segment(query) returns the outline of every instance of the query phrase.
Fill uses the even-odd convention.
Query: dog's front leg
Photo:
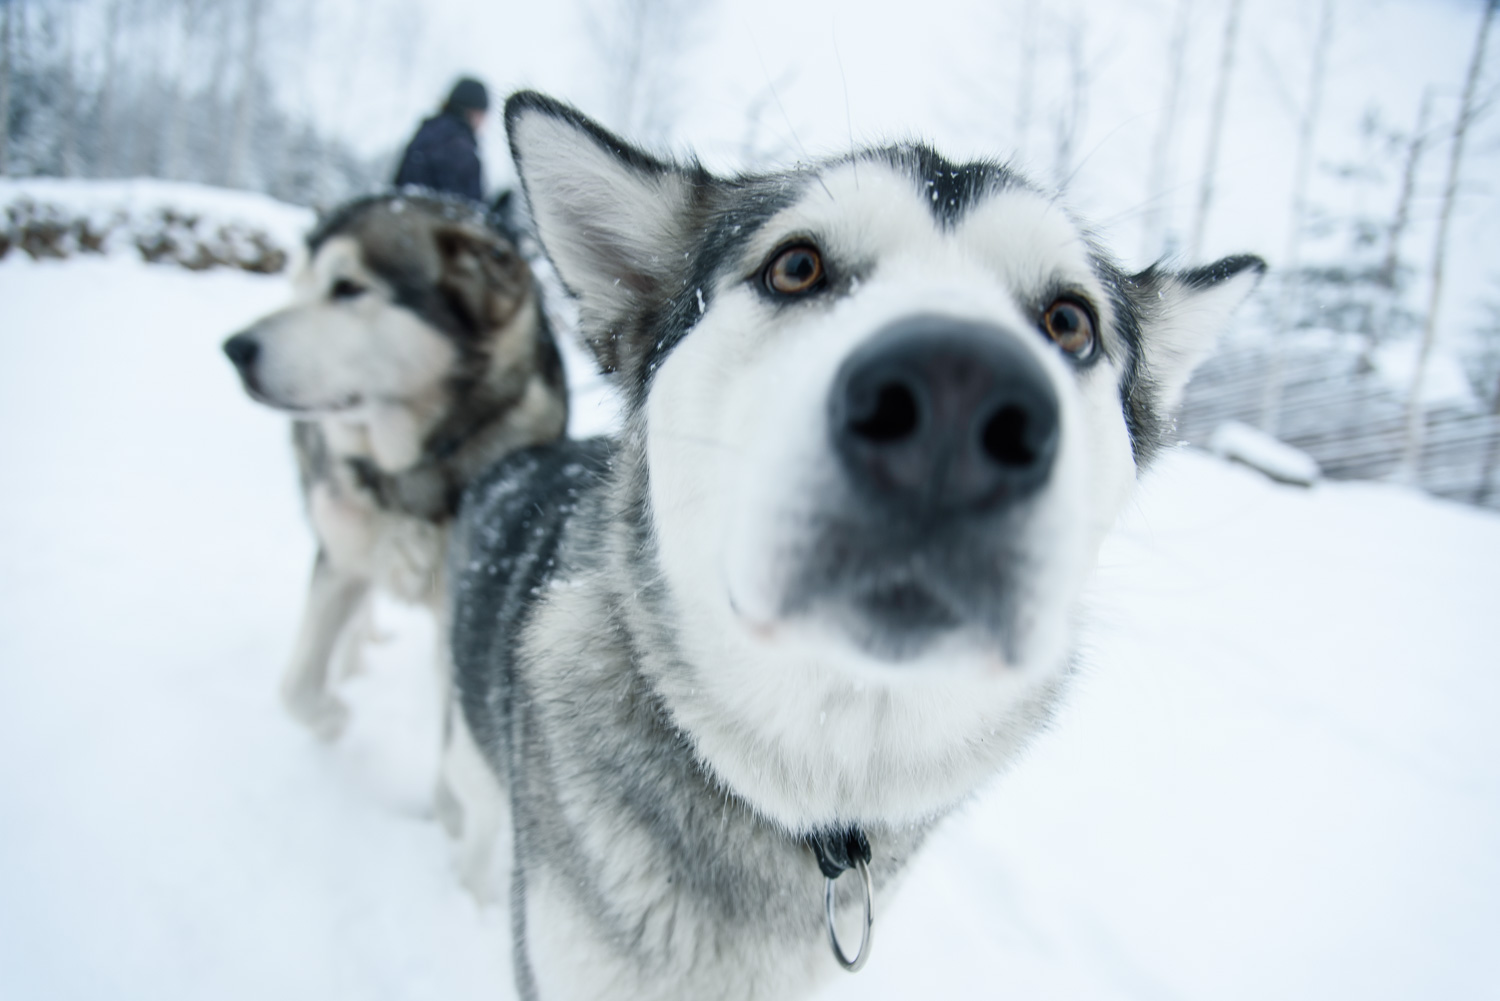
[[[509,882],[509,865],[498,871],[494,863],[496,855],[509,862],[510,850],[511,811],[509,795],[477,744],[459,706],[453,703],[438,788],[450,797],[460,820],[455,831],[457,838],[456,866],[460,882],[482,905],[500,900]]]
[[[347,719],[347,707],[328,690],[330,661],[338,639],[370,590],[368,580],[341,572],[321,548],[316,560],[293,654],[281,690],[284,704],[292,716],[309,727],[321,740],[332,741],[340,735]]]

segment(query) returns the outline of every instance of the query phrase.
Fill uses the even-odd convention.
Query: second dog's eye
[[[797,295],[812,291],[820,286],[825,275],[821,255],[817,248],[810,244],[799,244],[784,249],[777,253],[767,266],[764,273],[764,279],[767,290],[780,295]]]
[[[330,292],[331,299],[344,300],[356,298],[368,291],[366,287],[347,279],[339,279],[333,286]]]
[[[1097,340],[1094,322],[1091,313],[1081,304],[1074,299],[1063,298],[1055,301],[1044,312],[1041,323],[1044,332],[1067,354],[1077,360],[1083,360],[1092,354]]]

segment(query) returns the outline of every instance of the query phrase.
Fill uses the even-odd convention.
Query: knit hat
[[[473,78],[463,77],[456,82],[445,103],[443,110],[450,113],[473,111],[488,111],[489,101],[487,90],[483,83]]]

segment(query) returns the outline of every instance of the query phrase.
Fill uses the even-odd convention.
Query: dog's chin
[[[308,400],[293,398],[269,392],[251,377],[245,376],[243,380],[245,391],[254,401],[273,409],[302,418],[315,419],[329,417],[346,416],[362,408],[365,402],[359,394],[349,394],[325,400]]]
[[[766,619],[751,617],[731,601],[737,616],[756,644],[775,648],[799,660],[804,659],[847,670],[866,679],[915,680],[933,671],[990,673],[1017,668],[1023,644],[1016,632],[998,629],[993,622],[974,622],[940,595],[913,580],[883,583],[820,599]]]
[[[895,665],[908,665],[920,660],[942,642],[963,631],[964,624],[960,615],[939,596],[915,581],[898,581],[875,584],[850,594],[835,602],[822,603],[821,614],[860,651],[877,662]]]

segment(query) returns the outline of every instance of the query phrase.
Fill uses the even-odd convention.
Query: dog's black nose
[[[898,506],[910,516],[924,517],[994,509],[1029,496],[1046,482],[1055,458],[1059,433],[1059,409],[1056,393],[1041,363],[1016,337],[990,325],[932,315],[904,318],[874,336],[846,360],[835,379],[830,400],[830,428],[836,450],[854,483],[884,503]]]
[[[259,342],[249,334],[241,333],[228,338],[223,345],[223,350],[228,357],[241,372],[247,371],[257,358],[260,348]]]

